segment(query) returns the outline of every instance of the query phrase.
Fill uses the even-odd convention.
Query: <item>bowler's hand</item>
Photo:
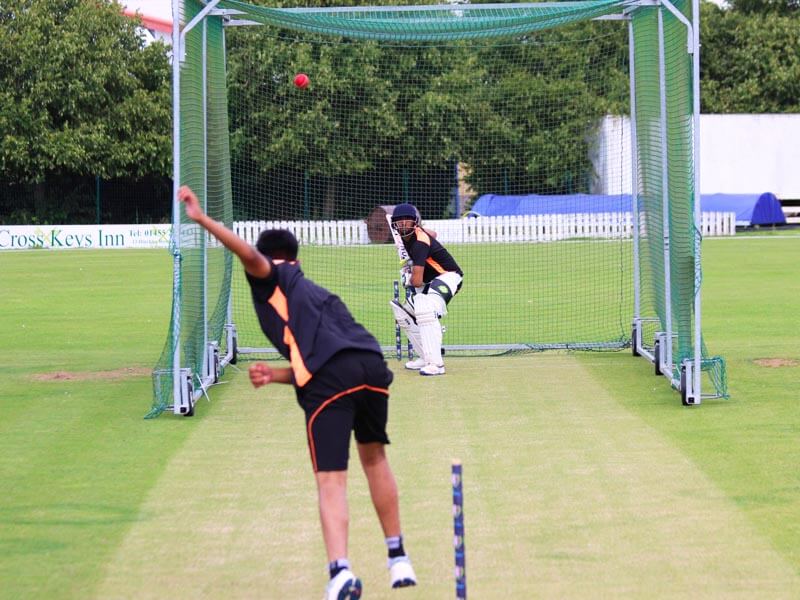
[[[178,189],[178,197],[179,201],[183,202],[185,206],[185,211],[188,218],[194,221],[201,219],[204,214],[199,201],[196,195],[189,186],[183,186]]]
[[[252,386],[257,388],[272,382],[274,378],[274,372],[271,366],[264,363],[255,363],[249,367],[249,375]]]

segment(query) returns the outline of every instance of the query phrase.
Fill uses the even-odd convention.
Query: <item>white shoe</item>
[[[415,359],[405,363],[405,368],[411,370],[419,370],[426,365],[425,358],[419,357]]]
[[[427,376],[432,376],[441,375],[445,374],[445,370],[444,365],[437,365],[430,363],[419,369],[420,375]]]
[[[362,590],[362,582],[348,569],[344,569],[328,582],[323,600],[355,600],[361,598]]]
[[[410,560],[408,556],[401,556],[389,559],[388,564],[390,574],[391,588],[397,588],[415,586],[417,582],[415,573]]]

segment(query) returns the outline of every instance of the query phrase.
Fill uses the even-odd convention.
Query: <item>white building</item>
[[[800,136],[800,114],[702,114],[700,118],[700,193],[758,194],[770,191],[782,200],[800,200],[800,145],[796,144]],[[598,134],[597,145],[592,157],[597,178],[592,192],[600,194],[613,194],[630,193],[631,187],[630,127],[628,117],[609,116],[604,119]]]

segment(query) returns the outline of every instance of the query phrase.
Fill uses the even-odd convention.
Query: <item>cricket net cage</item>
[[[375,335],[390,358],[409,349],[398,337],[389,304],[400,267],[385,218],[398,203],[412,202],[465,272],[463,288],[449,305],[444,343],[448,355],[561,350],[628,350],[651,361],[680,393],[683,404],[699,404],[702,398],[728,396],[724,359],[709,354],[701,337],[701,238],[711,231],[698,200],[699,46],[697,0],[609,0],[489,4],[269,8],[232,0],[177,0],[173,8],[174,183],[191,185],[210,214],[253,244],[263,228],[290,228],[300,240],[300,260],[307,276],[340,296],[361,323]],[[166,410],[186,415],[228,364],[244,359],[276,356],[258,325],[241,267],[221,245],[191,222],[177,203],[173,207],[172,253],[174,268],[172,318],[164,349],[154,371],[153,417]]]

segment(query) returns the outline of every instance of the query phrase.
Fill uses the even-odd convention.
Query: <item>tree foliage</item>
[[[727,0],[732,10],[747,14],[771,14],[788,15],[797,14],[800,9],[800,0]]]
[[[791,4],[797,6],[796,2],[751,3],[763,8],[768,4],[775,5],[782,4],[785,11],[773,5],[771,10],[756,11],[746,8],[749,4],[740,0],[732,9],[723,9],[709,3],[703,3],[701,15],[701,91],[702,111],[709,113],[779,113],[800,112],[800,14],[787,8]]]
[[[386,156],[387,141],[397,137],[401,125],[392,109],[397,94],[386,86],[376,67],[376,56],[382,52],[377,44],[331,44],[319,39],[297,38],[290,34],[274,37],[264,30],[239,32],[230,35],[228,59],[232,122],[232,151],[235,156],[245,156],[256,163],[261,171],[266,172],[279,166],[297,164],[302,159],[312,175],[361,172],[369,168],[373,160]],[[313,64],[312,93],[299,92],[290,84],[294,74],[307,68]]]
[[[455,162],[469,165],[472,188],[479,192],[530,191],[553,193],[585,190],[589,167],[587,153],[593,129],[602,115],[627,111],[626,30],[617,23],[585,22],[501,43],[393,46],[338,40],[260,28],[234,28],[227,31],[232,157],[235,165],[245,163],[254,180],[281,170],[303,169],[300,175],[327,181],[329,202],[334,203],[341,178],[368,178],[377,168],[401,174],[451,170]],[[43,182],[49,177],[96,176],[108,178],[169,175],[171,162],[170,65],[163,44],[144,45],[132,20],[123,16],[118,3],[92,0],[3,0],[0,4],[0,172],[5,183]],[[728,9],[701,2],[701,95],[703,112],[727,113],[800,112],[800,0],[730,0]],[[292,76],[313,66],[312,88],[301,94],[291,84]],[[350,4],[394,4],[397,0],[351,0]],[[273,6],[298,6],[295,0],[264,0]],[[334,0],[307,0],[306,5],[342,5]],[[560,97],[557,117],[551,105]]]
[[[98,175],[105,178],[167,173],[171,157],[169,67],[164,46],[156,43],[146,48],[136,29],[136,23],[123,15],[120,4],[88,0],[5,0],[0,6],[0,170],[6,182],[36,182],[58,174]]]
[[[587,155],[593,129],[605,113],[621,110],[627,91],[627,76],[621,63],[626,59],[624,29],[607,23],[583,23],[561,31],[545,31],[521,40],[432,44],[379,44],[285,32],[270,35],[268,30],[233,31],[228,35],[233,163],[235,172],[268,174],[280,169],[302,169],[310,176],[330,179],[369,173],[379,168],[392,173],[413,173],[416,178],[437,169],[444,171],[457,162],[470,166],[472,187],[479,192],[518,190],[546,193],[586,191],[591,168]],[[311,69],[311,88],[299,92],[291,84],[293,74]]]

